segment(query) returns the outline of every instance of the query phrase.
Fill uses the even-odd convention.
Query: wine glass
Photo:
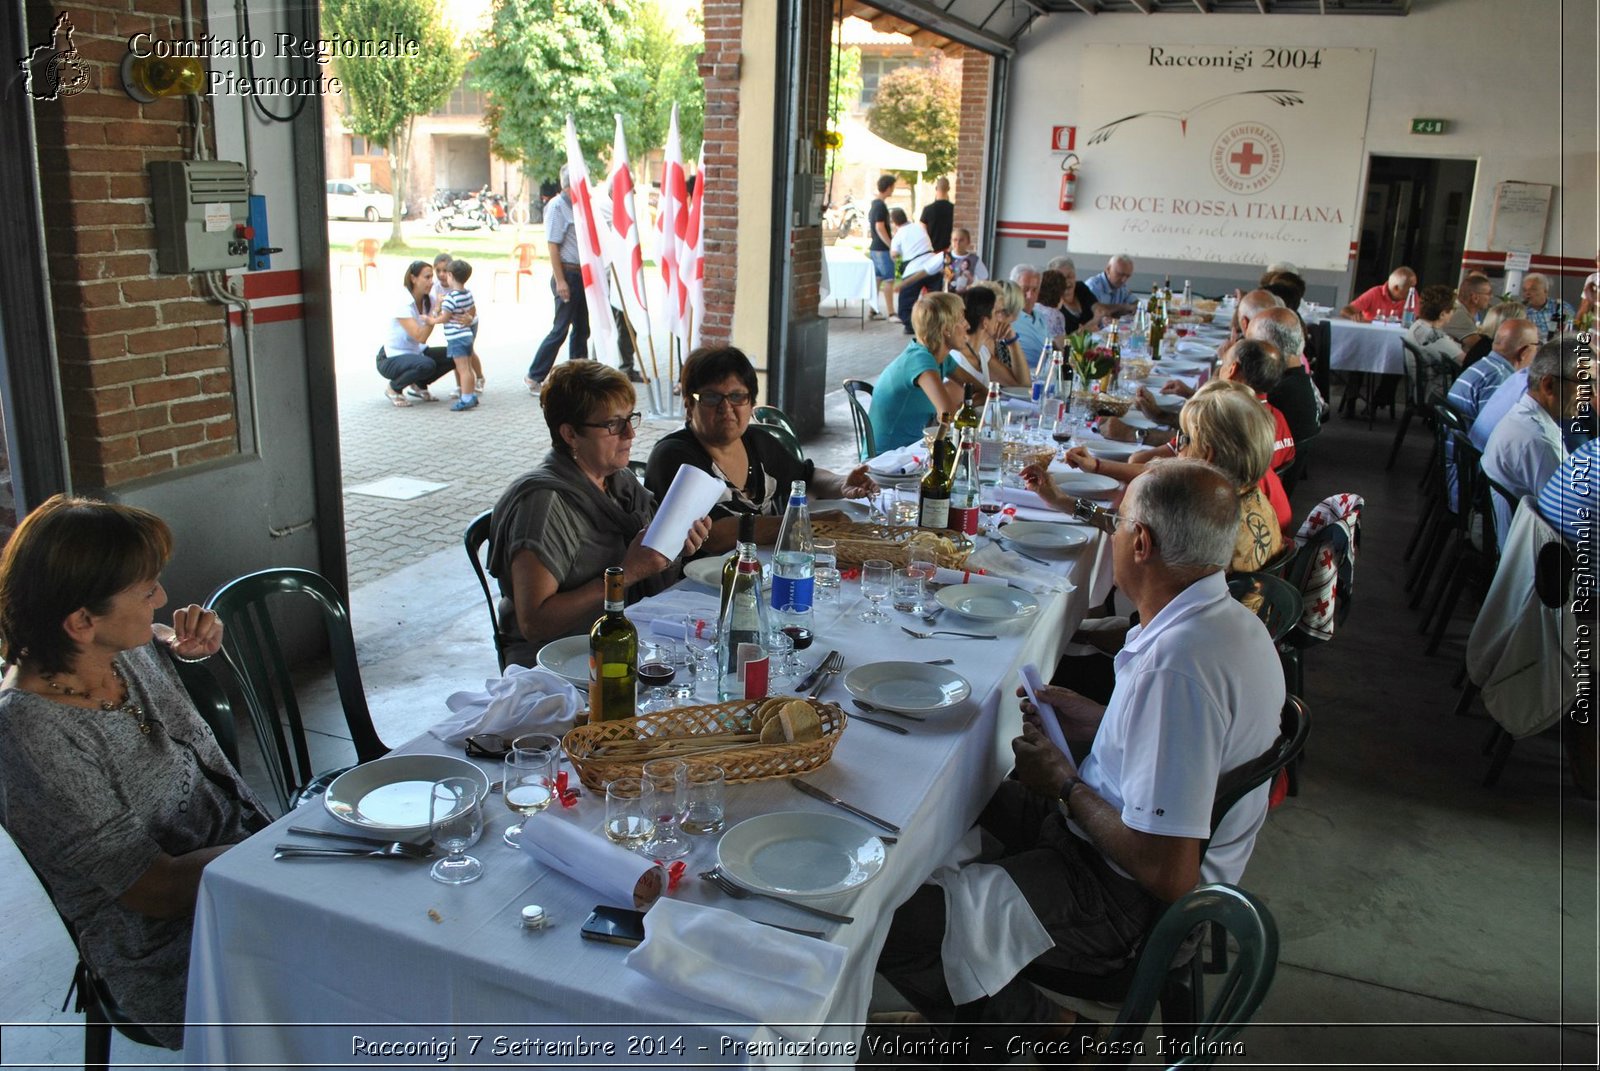
[[[988,483],[981,486],[979,507],[984,533],[992,538],[997,528],[997,518],[1003,507],[1000,495],[1000,488],[998,484]]]
[[[548,734],[528,734],[516,738],[503,760],[504,776],[502,795],[507,808],[525,819],[546,809],[553,798],[556,772],[560,762],[561,742],[558,737]],[[520,821],[504,830],[503,839],[511,847],[519,847],[524,823]]]
[[[687,765],[683,760],[667,758],[649,761],[642,765],[643,779],[649,782],[654,789],[654,832],[641,848],[641,853],[656,860],[678,859],[688,854],[692,847],[678,831],[678,825],[687,806]]]
[[[779,609],[779,618],[782,623],[780,631],[790,641],[791,647],[788,656],[786,667],[790,674],[798,673],[802,668],[802,664],[798,656],[800,652],[810,648],[814,638],[811,607],[802,609],[791,603]]]
[[[640,644],[637,674],[640,687],[644,690],[637,708],[640,714],[652,713],[672,708],[678,701],[678,691],[670,688],[678,674],[678,667],[681,660],[676,641],[657,639]]]
[[[872,604],[871,609],[861,614],[858,618],[863,622],[876,624],[890,621],[889,615],[881,609],[881,602],[890,595],[893,564],[887,560],[875,559],[863,562],[862,568],[861,585],[862,593]]]
[[[430,795],[430,832],[433,843],[447,852],[446,857],[437,861],[429,871],[434,880],[448,884],[465,884],[479,879],[483,872],[482,862],[465,854],[466,850],[481,834],[483,827],[483,811],[478,784],[470,778],[447,778],[433,784]]]

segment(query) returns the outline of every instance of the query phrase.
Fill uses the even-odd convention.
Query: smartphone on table
[[[595,907],[580,929],[582,938],[633,947],[641,943],[645,939],[644,912],[625,908],[602,905]]]

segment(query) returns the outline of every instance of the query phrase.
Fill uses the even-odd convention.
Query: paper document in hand
[[[694,521],[705,515],[720,499],[725,489],[723,482],[691,464],[679,468],[644,537],[643,544],[674,560],[681,551]]]
[[[1023,686],[1028,698],[1039,711],[1044,728],[1052,743],[1064,754],[1070,755],[1055,709],[1040,699],[1038,694],[1043,685],[1035,666],[1030,663],[1023,666],[1021,670]]]

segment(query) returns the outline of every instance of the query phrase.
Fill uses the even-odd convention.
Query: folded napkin
[[[1032,508],[1024,506],[1016,506],[1011,508],[1014,520],[1022,520],[1049,523],[1073,523],[1073,518],[1069,515],[1053,508]]]
[[[463,746],[468,736],[480,734],[496,734],[506,738],[533,732],[548,732],[560,736],[572,727],[581,704],[576,689],[561,677],[538,667],[510,666],[501,678],[486,680],[484,692],[457,692],[446,698],[446,705],[454,716],[429,729],[432,735],[452,746]]]
[[[1010,487],[1002,485],[998,490],[998,498],[1003,503],[1033,509],[1051,511],[1064,519],[1068,516],[1044,501],[1037,493],[1025,488]]]
[[[869,460],[868,465],[869,471],[899,475],[908,475],[921,469],[924,450],[920,442],[905,447],[889,450]]]
[[[659,864],[623,848],[561,816],[549,813],[530,817],[522,825],[521,847],[533,859],[596,891],[605,903],[647,909],[666,886]]]
[[[1054,572],[1051,568],[1034,564],[993,544],[976,550],[967,560],[968,569],[981,569],[990,576],[1003,577],[1013,584],[1037,595],[1071,590],[1074,586],[1063,573]],[[1063,559],[1060,568],[1064,571],[1071,567],[1071,561]]]
[[[1028,964],[1054,946],[1053,940],[1006,869],[986,864],[944,866],[934,872],[929,880],[944,889],[947,924],[940,951],[946,983],[955,1004],[963,1004],[996,994]]]
[[[626,965],[674,991],[754,1019],[793,1039],[813,1036],[844,968],[845,949],[838,945],[765,926],[725,910],[663,897],[645,915],[646,940],[626,956]]]
[[[980,583],[1007,584],[1007,580],[1002,577],[987,575],[974,570],[963,570],[938,567],[930,581],[937,585],[956,585],[968,583]]]
[[[628,607],[625,615],[638,627],[650,626],[652,631],[655,622],[667,623],[670,619],[691,614],[698,620],[709,620],[711,624],[711,637],[714,641],[715,624],[718,614],[718,598],[699,587],[675,587]]]

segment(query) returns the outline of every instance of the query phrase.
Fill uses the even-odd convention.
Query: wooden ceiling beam
[[[1208,14],[1212,13],[1212,9],[1210,0],[1192,0],[1201,14]]]
[[[1098,4],[1093,0],[1073,0],[1073,3],[1083,12],[1092,16],[1098,14]]]
[[[1128,0],[1142,13],[1148,15],[1153,14],[1153,8],[1151,0]]]

